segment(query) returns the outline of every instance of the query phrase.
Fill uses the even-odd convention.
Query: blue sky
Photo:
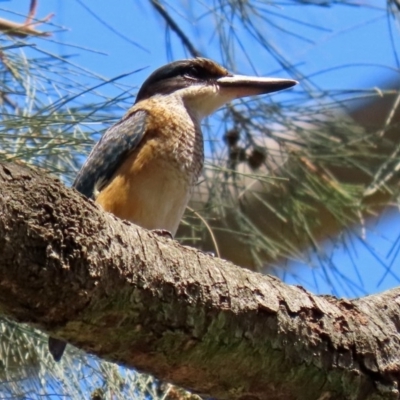
[[[315,76],[316,83],[328,89],[358,88],[362,85],[367,88],[381,84],[387,77],[389,67],[397,67],[393,50],[387,31],[391,25],[395,41],[398,35],[397,22],[388,20],[385,1],[369,1],[357,6],[337,4],[331,7],[322,7],[298,5],[278,6],[267,9],[282,17],[271,16],[271,21],[291,32],[286,34],[270,26],[266,27],[265,34],[274,45],[278,46],[283,55],[298,65],[301,71],[308,74],[338,68]],[[71,0],[67,2],[60,0],[39,1],[37,17],[42,17],[54,11],[53,38],[55,42],[45,44],[57,52],[63,54],[76,54],[76,62],[98,72],[111,77],[144,67],[149,68],[131,77],[132,85],[139,85],[153,69],[170,60],[165,49],[165,33],[159,28],[164,24],[160,17],[145,1],[119,0],[115,3],[109,2]],[[177,0],[169,2],[176,13],[171,12],[182,28],[190,32],[192,41],[200,51],[210,57],[221,61],[211,20],[203,16],[194,24],[182,17],[180,13],[188,7],[184,1]],[[248,50],[257,73],[263,75],[279,69],[278,64],[265,51],[260,51],[253,38],[243,35],[239,30],[240,41]],[[23,17],[12,13],[26,14],[30,1],[2,1],[0,4],[3,17],[22,21]],[[172,58],[176,59],[188,56],[183,50],[179,40],[171,33]],[[240,73],[254,73],[238,49],[237,56]],[[192,14],[197,17],[205,14],[207,7],[199,6],[200,2],[192,2]],[[124,39],[105,27],[99,20],[103,21],[129,40]],[[99,54],[72,48],[70,44],[104,53]],[[143,49],[135,46],[129,41],[138,43]],[[307,26],[283,18],[300,21]],[[89,12],[88,8],[96,15],[98,19]],[[296,39],[295,34],[305,39]],[[62,32],[60,26],[67,28]],[[209,1],[204,4],[214,3]]]
[[[271,45],[281,50],[282,56],[297,66],[300,74],[314,74],[314,83],[331,94],[338,90],[360,88],[370,89],[398,79],[396,52],[399,46],[398,42],[399,28],[396,20],[387,17],[385,1],[354,1],[346,5],[338,4],[328,7],[280,2],[272,6],[265,2],[265,8],[271,23],[262,28]],[[145,1],[127,0],[109,1],[87,0],[39,0],[38,19],[54,11],[52,40],[38,39],[40,46],[62,55],[75,55],[72,59],[75,63],[110,78],[141,68],[145,69],[124,79],[124,83],[132,86],[132,95],[151,71],[170,60],[188,57],[174,33],[169,34],[171,54],[166,51],[165,41],[168,35],[158,27],[164,22]],[[330,250],[331,260],[338,269],[337,273],[345,273],[352,281],[348,286],[335,284],[336,274],[329,276],[329,270],[304,268],[297,269],[295,274],[281,274],[287,282],[303,284],[315,292],[351,296],[380,291],[398,285],[396,270],[400,276],[398,262],[394,261],[391,272],[384,267],[390,264],[390,250],[397,239],[399,222],[399,216],[392,213],[370,223],[371,231],[366,233],[366,244],[354,238],[346,243],[351,243],[350,250],[338,245]],[[169,10],[202,53],[221,62],[220,52],[214,30],[214,23],[207,12],[213,1],[195,2],[171,0]],[[236,57],[237,72],[251,74],[289,76],[271,55],[258,45],[253,38],[245,35],[239,28]],[[0,2],[0,17],[22,21],[30,1],[4,1]],[[251,57],[251,63],[240,48],[238,41]],[[98,53],[82,50],[73,46],[96,50]],[[276,29],[277,24],[290,33]],[[232,27],[238,27],[237,21],[232,20]],[[312,262],[317,266],[319,261],[315,258]],[[226,19],[221,19],[220,24],[226,23]],[[188,20],[184,14],[193,16]],[[186,14],[187,7],[193,7]],[[355,264],[363,267],[354,268]],[[330,278],[332,285],[327,284]]]

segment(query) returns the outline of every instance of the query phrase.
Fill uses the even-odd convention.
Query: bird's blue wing
[[[94,192],[95,188],[99,190],[107,184],[117,169],[122,163],[127,155],[136,148],[141,141],[145,133],[146,127],[147,111],[139,110],[129,114],[120,121],[107,130],[100,140],[95,146],[89,155],[85,163],[79,172],[74,182],[73,187],[80,192],[89,198],[94,198]]]

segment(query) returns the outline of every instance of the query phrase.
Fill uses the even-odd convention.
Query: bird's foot
[[[151,232],[159,236],[165,237],[166,238],[173,239],[173,236],[171,232],[167,230],[163,229],[153,229],[155,230],[151,230]]]

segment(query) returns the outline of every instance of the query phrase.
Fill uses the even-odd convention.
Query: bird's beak
[[[298,82],[294,80],[288,79],[246,76],[240,75],[233,75],[220,78],[216,81],[220,88],[221,94],[233,100],[234,99],[249,96],[271,93],[277,91],[289,88],[297,84]]]

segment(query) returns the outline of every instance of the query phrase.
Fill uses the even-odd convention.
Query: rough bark
[[[313,295],[300,287],[285,285],[275,278],[251,272],[115,218],[99,209],[95,204],[51,178],[8,163],[0,167],[0,312],[19,321],[26,322],[66,340],[101,357],[151,374],[189,389],[223,399],[397,399],[400,362],[400,289],[353,301]]]

